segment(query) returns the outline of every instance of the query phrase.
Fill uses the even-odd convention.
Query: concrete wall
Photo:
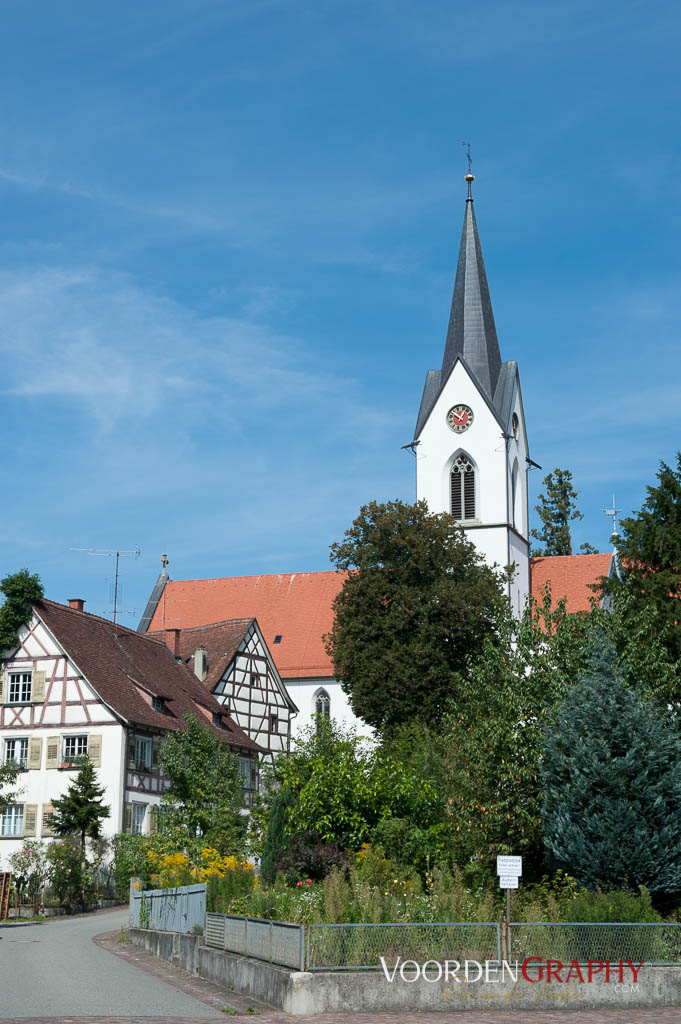
[[[180,967],[224,987],[255,998],[294,1015],[341,1012],[417,1011],[507,1009],[588,1009],[604,1007],[623,1010],[681,1005],[681,967],[642,967],[635,982],[629,969],[621,982],[614,976],[608,981],[600,974],[587,983],[547,981],[528,971],[537,981],[526,980],[519,971],[517,982],[507,975],[502,979],[490,970],[489,977],[467,983],[463,980],[404,980],[397,970],[392,983],[383,972],[298,972],[203,946],[203,937],[183,936],[140,929],[130,929],[133,943]],[[430,967],[431,976],[436,975],[436,968]],[[412,975],[406,970],[405,979]]]

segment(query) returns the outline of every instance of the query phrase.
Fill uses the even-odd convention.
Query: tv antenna
[[[612,542],[619,536],[618,531],[618,523],[617,519],[618,515],[622,510],[617,508],[615,505],[615,497],[613,493],[612,507],[601,510],[604,514],[612,518],[613,522],[613,529],[611,537]]]
[[[130,557],[138,559],[141,553],[139,546],[132,550],[124,550],[83,548],[77,547],[70,550],[85,552],[92,556],[115,557],[114,597],[113,598],[113,623],[116,624],[118,608],[119,572],[119,560],[123,557]]]

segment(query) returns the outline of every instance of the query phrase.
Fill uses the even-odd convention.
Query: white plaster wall
[[[426,500],[432,513],[450,512],[450,474],[453,461],[460,452],[466,452],[476,467],[476,519],[464,527],[467,536],[489,564],[503,567],[515,561],[517,573],[509,594],[514,610],[521,608],[529,589],[529,571],[528,550],[509,527],[515,525],[517,532],[526,538],[528,529],[527,448],[522,400],[517,383],[511,409],[519,418],[518,438],[504,439],[503,433],[512,434],[511,420],[502,428],[463,365],[460,361],[455,366],[420,435],[417,449],[417,498]],[[445,420],[451,407],[460,403],[469,405],[474,415],[472,426],[460,435],[452,431]],[[518,462],[518,489],[514,516],[512,478],[513,465]]]
[[[292,699],[300,710],[292,722],[292,736],[299,735],[304,728],[310,725],[315,712],[314,703],[316,692],[322,687],[329,694],[331,718],[343,726],[356,728],[358,735],[373,736],[373,730],[353,713],[349,701],[349,697],[344,693],[338,680],[327,678],[309,679],[286,679],[286,687]]]

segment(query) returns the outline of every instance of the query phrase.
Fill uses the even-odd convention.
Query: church
[[[427,371],[411,448],[416,458],[417,497],[426,501],[432,513],[449,512],[489,564],[510,568],[507,596],[516,615],[521,612],[530,593],[539,598],[548,582],[555,600],[566,598],[568,612],[587,611],[593,594],[589,586],[617,569],[612,554],[530,557],[528,471],[538,465],[531,458],[517,361],[502,361],[471,191],[474,178],[469,170],[462,232],[441,369]],[[270,656],[291,703],[290,714],[294,734],[309,723],[312,715],[319,712],[366,732],[366,726],[355,718],[324,646],[323,636],[331,630],[334,598],[343,585],[343,575],[330,571],[191,580],[171,580],[164,555],[162,571],[154,587],[138,628],[142,632],[180,631],[185,637],[186,656],[192,656],[185,631],[238,619],[256,620],[263,643],[262,659]]]

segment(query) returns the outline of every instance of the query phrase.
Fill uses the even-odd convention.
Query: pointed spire
[[[468,185],[468,194],[446,342],[441,377],[444,382],[457,357],[462,356],[490,398],[493,399],[501,367],[501,359],[481,248],[473,206],[471,187],[474,177],[470,172],[464,177]]]

